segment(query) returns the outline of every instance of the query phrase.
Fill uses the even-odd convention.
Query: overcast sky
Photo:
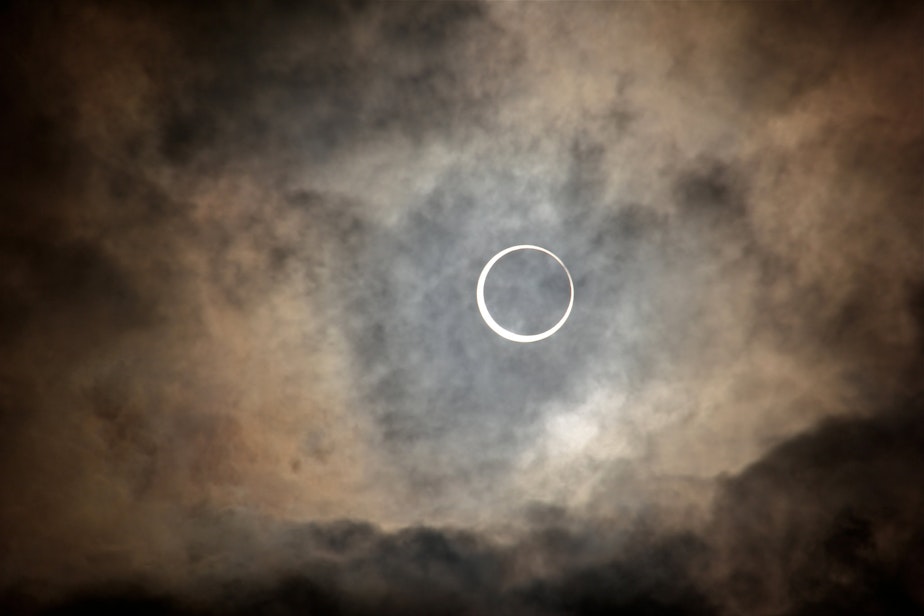
[[[918,2],[231,2],[219,7],[177,2],[15,2],[0,11],[0,554],[0,606],[13,613],[57,613],[470,614],[858,614],[924,610],[924,11]],[[492,333],[478,314],[474,291],[481,268],[498,251],[516,244],[542,245],[564,261],[574,281],[574,308],[567,323],[548,340],[520,345]],[[485,290],[493,314],[508,328],[531,334],[555,324],[568,302],[567,280],[551,258],[523,251],[499,262]]]

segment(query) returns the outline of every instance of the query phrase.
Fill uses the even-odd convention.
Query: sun
[[[481,272],[477,283],[476,292],[477,304],[481,315],[488,327],[501,337],[514,342],[523,343],[536,342],[548,338],[557,332],[567,320],[573,307],[574,297],[574,287],[570,273],[562,261],[554,254],[548,250],[534,245],[515,245],[499,252],[488,261]],[[511,253],[520,250],[532,250],[541,252],[550,256],[561,266],[568,278],[570,293],[568,306],[560,320],[550,328],[543,332],[529,335],[519,334],[506,329],[496,322],[486,305],[484,297],[484,285],[489,272],[500,259]]]

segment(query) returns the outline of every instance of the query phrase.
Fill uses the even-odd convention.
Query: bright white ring
[[[479,277],[476,292],[477,304],[481,315],[488,327],[500,336],[508,340],[521,343],[527,343],[534,342],[548,338],[558,331],[564,324],[568,318],[572,309],[574,298],[574,291],[573,282],[570,273],[562,261],[550,251],[534,245],[516,245],[503,250],[490,259],[484,267]],[[484,297],[484,286],[488,273],[498,260],[510,253],[519,250],[533,250],[541,252],[550,256],[556,260],[565,272],[568,278],[570,290],[570,297],[568,306],[562,318],[551,328],[541,333],[533,335],[523,335],[512,332],[499,325],[491,315],[486,305]]]

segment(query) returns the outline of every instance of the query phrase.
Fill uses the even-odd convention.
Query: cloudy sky
[[[722,615],[879,614],[924,612],[924,14],[920,3],[828,2],[230,2],[219,7],[179,2],[15,2],[0,10],[0,569],[0,609],[15,614],[718,614]],[[497,252],[516,243],[544,246],[563,260],[574,280],[574,308],[566,325],[547,341],[517,345],[494,334],[479,316],[474,291],[481,268]],[[520,251],[499,262],[486,285],[487,302],[501,325],[530,334],[555,324],[568,302],[567,277],[542,253]]]

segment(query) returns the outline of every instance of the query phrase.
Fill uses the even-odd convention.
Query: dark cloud
[[[788,613],[888,613],[911,613],[922,608],[919,597],[921,534],[919,521],[924,498],[919,479],[922,446],[921,401],[920,395],[879,416],[865,419],[833,421],[814,432],[783,444],[739,476],[729,481],[717,507],[715,531],[732,566],[717,558],[717,569],[728,567],[725,579],[730,597],[739,611],[782,610]]]
[[[920,13],[913,7],[901,2],[889,1],[872,5],[862,2],[849,1],[835,7],[829,2],[810,2],[788,5],[776,3],[744,11],[746,25],[745,36],[749,44],[737,49],[738,53],[727,64],[728,85],[754,113],[777,113],[791,109],[807,97],[837,80],[845,64],[852,60],[851,55],[867,53],[876,40],[891,37],[910,21],[920,28]],[[911,53],[915,45],[910,39],[891,42]],[[900,61],[896,55],[884,61]]]
[[[258,613],[377,614],[429,612],[527,614],[597,614],[830,613],[863,614],[920,612],[921,551],[924,546],[918,521],[924,501],[917,470],[923,448],[919,398],[873,418],[834,421],[779,447],[739,475],[724,481],[711,526],[700,534],[665,534],[642,527],[614,535],[605,525],[571,528],[548,519],[514,545],[466,531],[417,527],[389,533],[366,523],[345,521],[329,524],[291,525],[276,541],[276,550],[294,555],[300,565],[257,582],[245,580],[190,596],[170,597],[122,583],[67,599],[48,613],[101,613],[132,608],[159,614]],[[212,518],[220,526],[212,541],[221,544],[253,525]],[[24,591],[8,594],[7,605],[24,609],[34,600]],[[229,549],[215,545],[205,551]],[[543,573],[543,562],[553,567]]]
[[[247,149],[254,157],[271,152],[274,159],[293,157],[318,163],[361,142],[397,132],[417,141],[432,131],[450,131],[478,121],[488,111],[484,105],[506,86],[499,75],[479,80],[477,89],[470,86],[469,65],[484,61],[511,63],[514,54],[499,36],[500,30],[484,20],[484,7],[476,3],[441,3],[417,9],[399,3],[386,8],[371,3],[321,2],[317,7],[259,8],[234,3],[221,11],[176,11],[167,19],[183,60],[206,70],[180,71],[183,80],[172,89],[159,127],[159,153],[172,165],[186,166],[198,162],[210,170]],[[475,47],[467,42],[475,37],[484,44]]]
[[[190,5],[179,3],[13,3],[0,20],[0,196],[0,610],[11,613],[290,614],[877,614],[922,611],[921,372],[924,356],[921,36],[924,12],[911,3],[527,3],[345,2]],[[562,258],[574,280],[575,307],[562,331],[541,343],[519,346],[493,335],[477,314],[474,285],[487,258],[514,244],[539,244]],[[486,285],[497,320],[516,330],[539,330],[554,323],[567,301],[567,281],[552,259],[523,251],[500,262]]]
[[[734,186],[734,180],[741,180],[741,173],[719,162],[710,162],[700,161],[691,169],[680,176],[676,183],[677,201],[682,214],[699,221],[704,225],[711,228],[721,225],[733,225],[747,215],[741,188]]]

